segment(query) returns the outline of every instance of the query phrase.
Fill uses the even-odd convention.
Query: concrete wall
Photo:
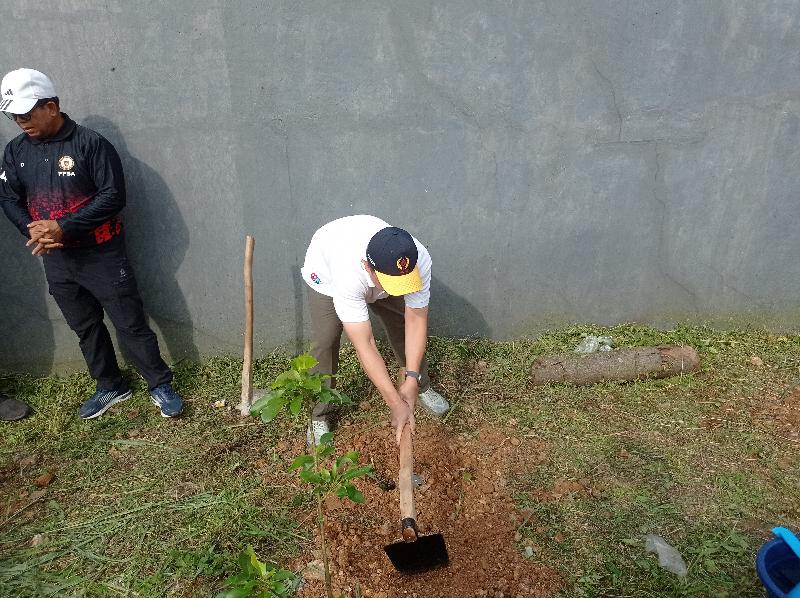
[[[797,214],[800,183],[800,5],[796,0],[747,2],[669,0],[609,1],[360,1],[68,0],[53,1],[5,0],[0,32],[4,47],[2,71],[29,65],[52,75],[67,113],[108,136],[123,156],[129,188],[128,243],[147,307],[165,348],[174,357],[239,352],[242,326],[241,265],[245,233],[256,236],[256,336],[260,351],[279,345],[301,346],[308,318],[297,273],[312,231],[328,220],[353,213],[372,213],[409,230],[429,247],[434,259],[433,333],[508,338],[567,323],[636,321],[665,325],[678,321],[751,321],[796,330],[800,308]],[[2,292],[0,366],[45,369],[81,363],[77,344],[48,295],[39,261],[27,255],[17,232],[5,221],[0,222]],[[0,142],[15,136],[15,125],[0,118]]]

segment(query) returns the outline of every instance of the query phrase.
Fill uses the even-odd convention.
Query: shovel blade
[[[439,534],[429,534],[431,535],[420,536],[413,542],[399,541],[385,546],[385,552],[394,566],[399,572],[409,574],[425,572],[440,567],[448,566],[449,558],[443,535]]]

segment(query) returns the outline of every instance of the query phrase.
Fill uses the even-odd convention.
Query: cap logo
[[[13,95],[13,93],[11,89],[8,89],[5,93],[5,95],[9,96]]]
[[[59,158],[58,161],[59,168],[63,171],[71,171],[75,164],[74,159],[68,155],[64,155]]]
[[[404,256],[399,258],[396,262],[397,267],[400,273],[404,275],[408,273],[410,263],[410,259],[406,256]]]

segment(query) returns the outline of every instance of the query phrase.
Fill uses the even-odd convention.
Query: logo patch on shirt
[[[70,171],[74,168],[75,162],[71,156],[67,155],[62,155],[64,156],[59,157],[58,162],[59,168],[63,171]]]
[[[310,275],[310,279],[316,284],[321,284],[322,282],[320,278],[317,274],[312,272]]]
[[[7,177],[5,171],[3,170],[1,174],[0,172],[0,180],[7,182]]]
[[[73,167],[74,169],[75,161],[70,155],[64,155],[58,158],[58,166],[60,170],[58,173],[58,177],[72,177],[76,176],[75,172],[72,172]]]

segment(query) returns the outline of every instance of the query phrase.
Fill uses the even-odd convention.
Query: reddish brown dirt
[[[768,414],[780,434],[785,437],[794,442],[800,441],[800,385],[791,389],[787,389],[783,395],[768,405]]]
[[[509,481],[545,458],[544,448],[534,441],[490,427],[480,429],[474,440],[467,440],[434,423],[419,423],[414,440],[415,471],[425,483],[415,492],[420,531],[442,533],[446,542],[450,559],[449,567],[411,576],[397,573],[384,551],[384,546],[400,539],[399,495],[397,490],[385,491],[373,480],[359,480],[357,485],[365,494],[366,504],[356,505],[348,501],[328,500],[326,506],[327,524],[326,528],[335,595],[355,596],[356,586],[364,597],[386,598],[397,597],[439,598],[452,597],[546,597],[559,588],[560,580],[553,568],[525,559],[515,540],[515,535],[527,516],[513,506]],[[373,462],[378,479],[397,481],[398,451],[389,428],[360,431],[353,425],[340,428],[336,436],[341,450],[356,449],[366,463]],[[307,572],[300,597],[317,598],[325,595],[323,582]],[[302,557],[291,567],[297,570],[319,557],[319,553]]]

